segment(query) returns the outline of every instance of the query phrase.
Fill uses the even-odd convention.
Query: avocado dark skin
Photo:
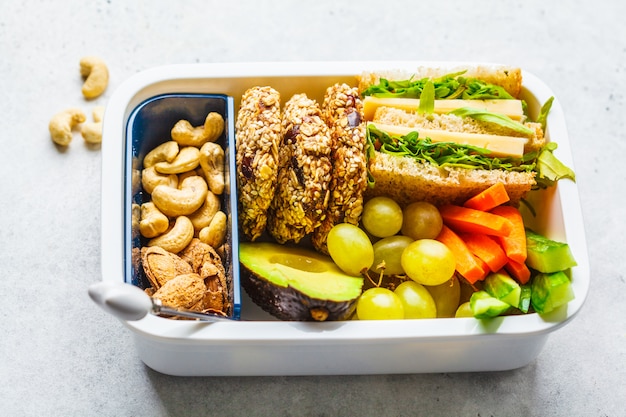
[[[362,278],[349,276],[340,271],[329,257],[320,254],[311,250],[270,243],[240,243],[241,285],[252,300],[264,310],[281,320],[294,321],[331,321],[348,319],[353,314],[363,283]]]

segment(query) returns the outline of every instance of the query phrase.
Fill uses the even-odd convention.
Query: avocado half
[[[309,321],[343,320],[349,318],[355,309],[356,302],[362,291],[363,278],[350,276],[341,271],[329,257],[305,248],[288,246],[266,242],[250,243],[246,242],[239,245],[239,258],[241,266],[241,283],[250,298],[265,311],[282,320]]]

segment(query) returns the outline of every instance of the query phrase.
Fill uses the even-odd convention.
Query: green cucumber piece
[[[574,299],[574,294],[570,280],[562,270],[554,273],[543,273],[537,274],[533,280],[532,285],[531,303],[535,311],[540,314],[544,314],[549,312],[560,306],[565,304]]]
[[[492,296],[484,290],[481,290],[473,293],[470,299],[470,308],[474,317],[480,319],[496,317],[508,311],[511,307],[510,305]]]
[[[528,313],[531,305],[531,297],[532,293],[531,284],[525,284],[520,287],[521,289],[519,304],[518,309],[523,313]]]
[[[532,231],[527,229],[526,231],[527,249],[527,258],[526,262],[527,266],[539,272],[546,273],[551,273],[559,271],[563,271],[569,268],[577,265],[573,256],[567,243],[554,241]]]
[[[485,279],[483,289],[490,295],[512,306],[517,308],[519,304],[521,292],[521,287],[515,280],[505,273],[501,272],[496,272],[488,275]]]

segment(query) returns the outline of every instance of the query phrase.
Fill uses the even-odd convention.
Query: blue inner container
[[[227,235],[227,245],[230,249],[222,261],[230,282],[231,317],[239,319],[241,307],[238,252],[236,176],[235,162],[234,106],[232,97],[216,94],[169,93],[152,97],[139,104],[131,113],[126,127],[124,177],[124,259],[125,281],[144,289],[150,286],[143,271],[139,251],[141,247],[146,245],[147,239],[140,235],[137,224],[133,224],[133,204],[139,205],[150,200],[149,195],[142,190],[141,181],[142,162],[146,154],[159,145],[171,140],[171,129],[181,119],[187,120],[194,126],[201,126],[209,112],[219,112],[225,120],[224,134],[215,142],[221,145],[225,152],[225,190],[221,196],[221,208],[228,217],[229,225]]]

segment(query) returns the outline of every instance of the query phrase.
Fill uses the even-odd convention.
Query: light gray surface
[[[623,156],[625,150],[626,27],[623,22],[625,2],[504,2],[440,1],[436,2],[372,1],[339,2],[320,0],[300,2],[261,1],[251,2],[186,1],[179,3],[161,0],[72,2],[27,1],[0,4],[0,130],[1,134],[0,263],[0,362],[2,415],[83,416],[299,415],[626,416],[626,322],[624,264],[625,206]],[[95,104],[104,104],[121,81],[141,70],[170,63],[312,60],[360,60],[367,59],[455,60],[497,62],[518,65],[536,74],[552,88],[564,107],[576,169],[589,248],[592,282],[588,300],[576,320],[553,334],[535,362],[519,370],[497,373],[379,376],[239,378],[178,378],[161,375],[145,367],[136,356],[130,333],[87,298],[87,285],[100,279],[100,149],[87,147],[78,135],[65,151],[51,143],[46,126],[53,113],[70,105],[90,110]],[[108,62],[111,73],[110,88],[104,96],[90,103],[81,99],[78,60],[88,54],[100,55]]]

